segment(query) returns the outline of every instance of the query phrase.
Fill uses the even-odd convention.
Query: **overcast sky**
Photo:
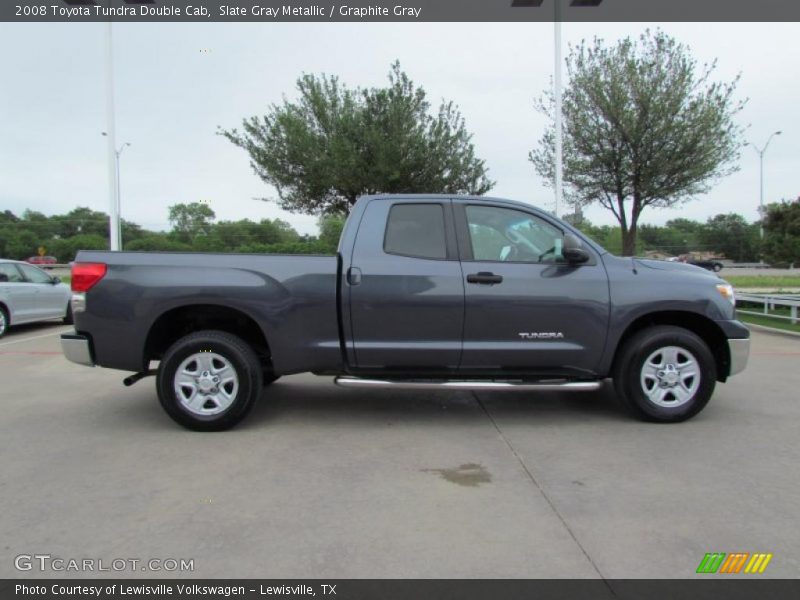
[[[348,85],[384,85],[390,63],[398,58],[413,80],[426,89],[435,107],[441,99],[453,100],[460,106],[480,157],[485,159],[496,185],[491,195],[521,200],[550,209],[553,197],[526,158],[546,126],[544,118],[533,109],[533,101],[549,84],[553,66],[553,24],[304,24],[274,23],[152,24],[114,24],[117,140],[133,144],[121,155],[122,216],[148,228],[167,229],[167,206],[179,202],[208,201],[220,219],[283,217],[303,233],[314,233],[316,217],[286,213],[253,197],[275,196],[275,192],[252,173],[246,153],[215,133],[218,126],[234,127],[245,117],[264,114],[269,104],[295,95],[295,81],[302,72],[338,74]],[[80,205],[107,212],[108,198],[105,137],[103,23],[1,23],[0,40],[0,210],[62,213]],[[747,138],[760,145],[778,128],[785,133],[772,142],[765,164],[767,202],[800,195],[797,173],[800,169],[798,116],[800,92],[800,24],[661,24],[662,29],[689,45],[699,61],[719,60],[717,78],[728,81],[741,71],[740,96],[751,99],[739,121],[749,128]],[[720,182],[711,193],[677,209],[646,211],[642,222],[661,224],[678,216],[704,220],[720,212],[739,212],[751,220],[757,217],[759,174],[757,154],[746,147],[740,161],[741,171]],[[613,40],[659,24],[563,24],[565,44],[596,36]],[[599,207],[586,211],[593,223],[614,223],[613,216]]]

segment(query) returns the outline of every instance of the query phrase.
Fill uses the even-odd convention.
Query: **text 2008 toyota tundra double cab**
[[[744,369],[749,353],[749,331],[736,319],[733,289],[715,274],[684,264],[612,256],[565,222],[525,204],[498,199],[427,195],[363,196],[354,207],[343,230],[336,257],[186,253],[80,252],[72,269],[74,333],[62,335],[63,354],[73,362],[134,372],[124,383],[130,384],[151,372],[150,363],[157,360],[156,387],[162,407],[178,423],[196,430],[223,430],[241,421],[268,385],[282,375],[303,372],[335,376],[339,385],[353,387],[459,388],[529,390],[595,390],[610,376],[623,403],[637,417],[665,423],[685,420],[700,412],[709,400],[716,384]]]

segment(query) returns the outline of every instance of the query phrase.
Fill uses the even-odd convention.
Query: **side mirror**
[[[61,281],[60,277],[56,276],[53,276],[51,279],[51,283],[54,285],[61,283]]]
[[[583,247],[581,240],[573,234],[568,233],[564,235],[562,254],[567,263],[572,264],[581,264],[589,261],[590,255]]]
[[[7,282],[9,281],[8,275],[5,273],[0,273],[0,283]]]

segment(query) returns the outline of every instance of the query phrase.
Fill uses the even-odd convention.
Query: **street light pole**
[[[774,137],[783,133],[779,130],[771,134],[762,148],[759,149],[755,144],[748,143],[755,151],[759,155],[760,167],[760,206],[759,210],[760,216],[760,238],[764,240],[764,229],[763,225],[764,213],[764,156],[773,138]]]
[[[103,134],[107,136],[107,161],[108,189],[110,209],[109,215],[110,245],[110,250],[115,251],[120,250],[119,200],[117,196],[119,189],[115,137],[114,93],[113,76],[113,51],[112,22],[110,18],[105,27],[105,45],[106,97],[106,130]],[[93,5],[97,3],[93,0],[61,0],[69,6],[81,6],[89,4]],[[108,0],[109,8],[112,4],[112,0]]]
[[[111,20],[106,25],[105,43],[106,47],[106,118],[107,122],[106,131],[107,135],[108,175],[108,184],[110,204],[109,224],[110,234],[110,250],[115,251],[120,250],[119,200],[117,196],[118,186],[115,134],[114,94],[113,83],[113,50],[112,27]]]
[[[563,102],[562,79],[562,43],[561,24],[562,12],[561,3],[568,0],[554,0],[554,6],[554,130],[554,168],[555,200],[554,213],[557,217],[560,206],[563,202],[563,121],[562,106]],[[539,8],[544,0],[511,0],[511,6],[518,8]],[[602,4],[603,0],[569,0],[571,7],[596,7]]]
[[[555,0],[554,27],[554,52],[555,62],[554,66],[555,120],[555,198],[554,216],[558,217],[560,207],[563,201],[563,125],[562,102],[562,46],[561,23],[561,0]]]
[[[121,221],[122,223],[121,210],[121,194],[120,171],[120,157],[125,148],[131,145],[129,142],[125,142],[119,149],[115,150],[116,166],[116,182],[117,186],[116,193],[116,203],[117,225],[118,229],[117,232],[119,243],[119,250],[123,250],[123,243]]]

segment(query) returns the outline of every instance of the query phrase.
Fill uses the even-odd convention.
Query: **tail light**
[[[103,263],[75,263],[72,268],[71,275],[71,288],[73,292],[80,293],[87,292],[105,276],[107,272],[107,265]]]

